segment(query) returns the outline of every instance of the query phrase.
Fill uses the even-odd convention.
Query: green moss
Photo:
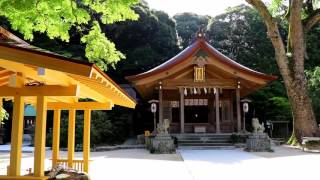
[[[294,146],[296,146],[300,145],[300,144],[294,133],[292,133],[292,134],[288,141],[287,140],[287,144]]]

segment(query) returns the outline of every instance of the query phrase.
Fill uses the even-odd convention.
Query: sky
[[[207,15],[214,16],[218,15],[222,13],[229,7],[233,7],[242,4],[248,4],[243,0],[145,0],[149,5],[152,9],[160,10],[164,11],[170,15],[171,16],[172,16],[178,13],[187,12],[192,12],[201,15]]]

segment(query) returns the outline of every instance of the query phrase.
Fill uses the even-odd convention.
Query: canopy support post
[[[24,110],[24,101],[23,97],[19,96],[15,96],[14,98],[13,107],[12,130],[11,135],[11,143],[10,162],[10,166],[9,175],[12,176],[20,176],[21,170],[21,156],[22,140],[23,130]]]
[[[59,158],[60,144],[60,124],[61,110],[59,109],[54,109],[53,126],[53,133],[52,150],[52,166],[53,168],[57,166],[57,162]]]
[[[44,169],[45,151],[46,131],[46,119],[47,113],[46,104],[47,106],[46,97],[44,96],[37,96],[36,120],[35,133],[35,142],[34,161],[34,176],[39,177],[45,176],[44,175]]]
[[[84,172],[88,173],[89,172],[89,168],[90,150],[90,131],[91,111],[90,109],[85,109],[84,112],[84,120],[83,137],[83,152],[84,168]]]
[[[68,166],[69,168],[73,168],[74,153],[75,139],[75,126],[76,110],[74,109],[69,109],[69,115],[68,132]]]

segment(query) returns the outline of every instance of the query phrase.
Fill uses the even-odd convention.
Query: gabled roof
[[[150,97],[159,82],[164,82],[163,86],[167,85],[169,90],[173,86],[214,86],[224,88],[228,83],[228,88],[234,88],[237,86],[237,82],[240,82],[243,88],[241,88],[241,95],[244,96],[264,86],[270,82],[277,79],[277,76],[269,75],[253,70],[238,63],[224,55],[208,43],[205,38],[203,32],[198,32],[192,43],[188,47],[172,58],[160,65],[148,71],[139,74],[125,77],[126,79],[133,83],[135,87],[143,97]],[[191,79],[190,72],[192,72],[194,65],[201,61],[206,65],[206,72],[211,78],[206,82],[196,83]],[[215,80],[213,77],[219,78]]]
[[[188,58],[195,54],[195,53],[201,49],[205,50],[208,54],[215,58],[214,59],[223,63],[238,71],[240,71],[248,74],[253,75],[266,80],[267,81],[272,81],[277,79],[277,76],[268,75],[251,69],[240,64],[231,59],[223,54],[213,47],[205,40],[204,36],[199,36],[201,37],[197,37],[195,41],[181,52],[175,56],[164,63],[148,71],[139,74],[125,77],[130,81],[135,81],[140,80],[147,77],[152,76],[170,69],[174,67],[179,65],[181,63],[188,60]]]
[[[0,27],[0,80],[1,78],[0,86],[8,86],[9,82],[9,77],[13,74],[22,73],[26,81],[31,82],[43,82],[47,85],[72,86],[79,86],[80,88],[79,96],[67,98],[65,97],[50,97],[48,101],[55,102],[69,102],[76,101],[80,98],[89,98],[98,102],[107,103],[133,108],[134,108],[136,104],[135,100],[131,97],[107,75],[94,64],[64,57],[55,53],[38,48],[29,44],[15,36],[5,29]],[[45,75],[38,75],[38,68],[45,68]]]

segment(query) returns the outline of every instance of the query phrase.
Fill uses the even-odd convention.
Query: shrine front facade
[[[167,118],[170,123],[170,133],[192,133],[196,132],[209,133],[225,133],[240,132],[243,128],[241,113],[240,99],[263,87],[272,81],[277,79],[277,76],[267,75],[250,69],[230,59],[211,46],[206,40],[203,32],[198,32],[192,43],[185,49],[177,55],[164,63],[144,73],[126,77],[131,82],[143,99],[147,101],[153,99],[157,99],[159,103],[158,121],[162,121]]]

